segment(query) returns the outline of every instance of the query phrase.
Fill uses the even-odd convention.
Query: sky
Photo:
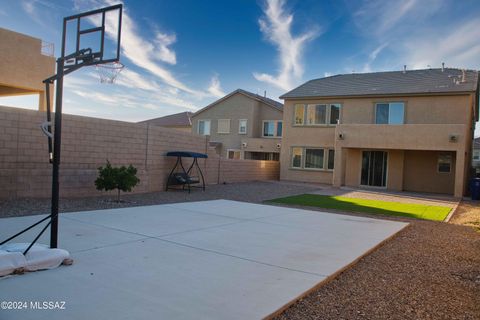
[[[198,110],[230,92],[240,88],[278,100],[280,95],[308,80],[341,73],[401,70],[407,64],[407,69],[438,68],[443,61],[447,67],[480,69],[480,0],[393,0],[324,1],[312,0],[204,0],[159,0],[155,1],[125,0],[122,29],[121,62],[126,66],[114,84],[100,84],[95,67],[85,67],[67,76],[65,81],[63,109],[65,113],[128,121],[139,121],[179,112]],[[62,20],[66,16],[118,3],[112,0],[0,0],[0,27],[27,34],[55,44],[55,56],[59,56]],[[0,98],[0,103],[36,108],[38,97]]]

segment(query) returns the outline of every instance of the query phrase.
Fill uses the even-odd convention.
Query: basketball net
[[[111,63],[107,63],[95,65],[95,69],[97,72],[100,78],[100,82],[103,83],[108,83],[110,84],[114,83],[117,77],[120,73],[123,70],[124,66],[122,63],[118,62],[109,62]]]

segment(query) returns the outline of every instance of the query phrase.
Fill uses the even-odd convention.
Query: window
[[[338,124],[340,116],[340,104],[307,104],[309,105],[296,104],[294,112],[294,125],[334,125]]]
[[[376,124],[404,124],[404,102],[395,102],[393,103],[380,103],[376,104]]]
[[[281,137],[282,135],[282,121],[272,120],[266,120],[264,121],[263,122],[263,137]]]
[[[307,105],[307,123],[305,124],[311,125],[322,124],[326,124],[326,105]]]
[[[474,150],[473,153],[473,160],[477,161],[480,160],[480,150]]]
[[[334,150],[332,149],[317,148],[305,147],[294,147],[290,150],[292,150],[291,167],[298,169],[321,170],[334,170]]]
[[[277,131],[277,137],[281,137],[282,135],[282,131],[283,123],[284,122],[280,121],[278,122],[277,123],[277,128],[276,133]]]
[[[439,154],[438,159],[437,165],[437,169],[439,173],[449,173],[451,172],[452,160],[452,155],[450,154]]]
[[[273,137],[274,135],[274,127],[275,125],[273,121],[266,121],[264,122],[263,123],[263,136],[268,137]]]
[[[322,149],[311,149],[307,148],[305,154],[305,168],[323,169],[324,161],[324,150]]]
[[[240,120],[239,121],[239,134],[246,134],[247,132],[247,121],[246,119],[242,119]]]
[[[340,117],[340,104],[331,104],[330,107],[330,124],[334,125],[338,124]]]
[[[217,123],[218,123],[217,129],[217,133],[226,134],[230,133],[230,119],[218,119]]]
[[[210,120],[199,120],[198,123],[198,134],[203,135],[210,135]]]
[[[297,125],[303,125],[304,123],[304,118],[305,106],[302,104],[299,104],[295,105],[295,117],[294,124]]]
[[[228,159],[241,159],[241,151],[239,150],[228,150],[227,153]]]
[[[292,167],[295,168],[301,168],[302,166],[302,162],[303,148],[292,148]]]
[[[327,169],[329,170],[333,170],[334,168],[334,161],[335,151],[333,149],[329,149],[328,152],[328,156]]]

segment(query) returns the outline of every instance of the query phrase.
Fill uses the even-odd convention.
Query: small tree
[[[107,159],[107,163],[105,167],[98,167],[99,175],[95,182],[97,190],[103,190],[108,191],[117,189],[117,202],[120,202],[120,192],[130,192],[141,180],[136,176],[137,172],[137,169],[131,165],[127,167],[123,166],[119,167],[113,167]]]

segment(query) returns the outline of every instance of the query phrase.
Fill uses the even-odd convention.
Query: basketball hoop
[[[122,63],[118,62],[110,62],[108,63],[98,64],[94,66],[96,70],[99,75],[101,84],[102,83],[107,83],[111,84],[114,83],[117,77],[120,73],[123,70],[124,66]]]

